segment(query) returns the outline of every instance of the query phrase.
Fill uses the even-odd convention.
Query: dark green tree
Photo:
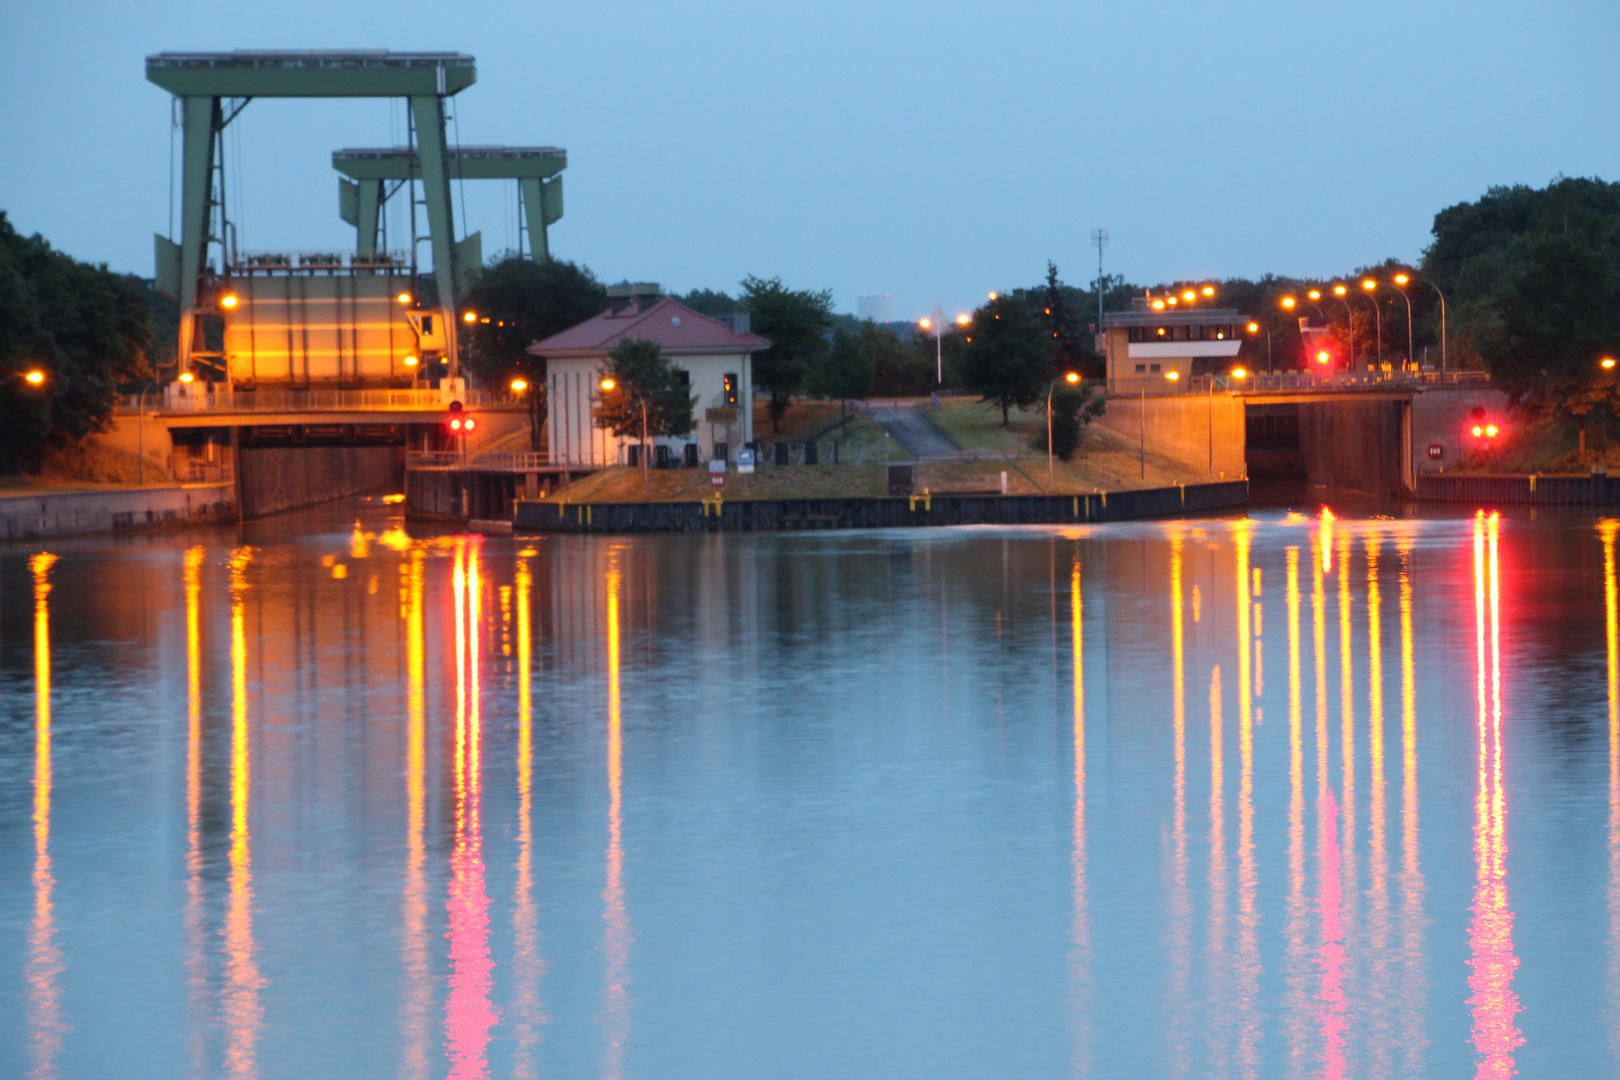
[[[1084,428],[1105,411],[1106,399],[1101,390],[1094,387],[1068,385],[1061,382],[1052,392],[1051,449],[1059,459],[1069,462],[1078,449]],[[1046,431],[1041,431],[1031,440],[1031,447],[1042,451],[1046,450]]]
[[[693,411],[698,396],[688,394],[688,382],[682,379],[683,372],[663,354],[655,341],[624,339],[610,352],[603,370],[603,383],[611,379],[612,387],[598,386],[594,424],[617,436],[637,438],[641,447],[639,455],[648,489],[649,440],[662,436],[681,436],[690,433],[694,428]]]
[[[1054,347],[1055,362],[1061,370],[1077,372],[1088,379],[1105,377],[1105,366],[1091,339],[1089,327],[1095,320],[1095,312],[1090,324],[1076,310],[1076,291],[1062,284],[1055,264],[1049,260],[1045,288],[1041,298],[1043,320]]]
[[[1000,406],[1006,426],[1011,407],[1026,408],[1044,399],[1053,370],[1054,348],[1042,323],[1021,300],[1011,296],[999,295],[975,313],[963,358],[963,387]]]
[[[785,287],[779,278],[762,279],[751,275],[741,283],[753,333],[772,341],[771,347],[755,355],[753,362],[753,381],[771,394],[769,412],[774,432],[780,432],[780,423],[793,394],[797,393],[829,348],[828,333],[834,321],[831,312],[832,296],[830,291],[792,290]]]
[[[1584,428],[1610,429],[1620,414],[1620,388],[1613,375],[1599,367],[1600,359],[1620,353],[1620,252],[1588,234],[1554,232],[1532,236],[1520,247],[1519,272],[1498,302],[1499,323],[1495,332],[1480,343],[1495,385],[1532,412],[1576,418]]]
[[[870,394],[876,371],[872,347],[874,338],[881,336],[893,342],[893,337],[868,320],[859,332],[853,334],[841,328],[834,331],[830,349],[811,374],[808,384],[810,390],[820,396],[841,400],[841,419],[846,419],[847,403],[849,399],[862,400]]]
[[[513,379],[522,378],[528,387],[521,397],[528,404],[532,449],[541,449],[541,431],[546,411],[546,361],[525,351],[529,346],[597,315],[607,307],[606,291],[587,267],[560,260],[537,261],[510,256],[480,271],[468,292],[463,307],[477,313],[481,320],[464,328],[468,369],[487,386],[508,387]]]
[[[729,295],[725,291],[698,288],[676,298],[685,305],[702,314],[709,315],[718,315],[744,311],[745,307],[742,301]]]
[[[72,443],[109,427],[120,384],[136,382],[148,369],[148,355],[153,343],[151,309],[141,280],[80,262],[54,249],[40,236],[22,237],[0,211],[0,472],[36,467],[50,449]],[[30,385],[21,376],[30,369],[40,369],[46,377],[41,386]]]

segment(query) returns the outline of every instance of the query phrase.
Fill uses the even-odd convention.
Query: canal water
[[[0,552],[0,1069],[4,1077],[1374,1077],[1615,1075],[1620,1033],[1620,522],[1525,512],[1395,519],[1312,503],[1226,518],[1086,527],[603,538],[484,538],[407,525],[391,507],[355,504],[212,532],[72,540]]]

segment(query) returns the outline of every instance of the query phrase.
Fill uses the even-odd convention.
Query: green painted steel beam
[[[210,238],[212,176],[217,142],[230,119],[222,109],[223,99],[282,98],[403,97],[410,103],[417,136],[435,272],[443,302],[453,307],[468,274],[457,265],[445,134],[444,100],[476,82],[475,58],[461,53],[398,53],[381,50],[244,50],[214,53],[161,53],[146,57],[148,80],[181,99],[184,128],[181,225],[178,239],[180,310],[179,354],[182,365],[190,362],[198,308],[198,286]],[[377,217],[366,198],[356,208],[358,217]],[[453,374],[458,368],[453,336],[450,356]]]
[[[453,178],[467,180],[548,179],[567,168],[566,150],[549,147],[463,146],[449,151],[449,166]],[[415,180],[421,178],[421,170],[408,147],[371,149],[346,149],[333,152],[332,163],[337,172],[356,180]]]
[[[178,97],[408,97],[422,95],[446,96],[455,94],[477,81],[474,57],[459,53],[398,53],[381,50],[243,50],[217,53],[160,53],[146,57],[147,79]]]

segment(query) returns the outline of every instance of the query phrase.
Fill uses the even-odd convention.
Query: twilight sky
[[[479,82],[454,100],[460,142],[558,145],[567,149],[566,216],[551,231],[553,254],[586,263],[602,278],[733,289],[743,274],[779,275],[792,287],[833,288],[837,310],[854,311],[860,293],[892,293],[899,318],[971,308],[989,290],[1036,283],[1050,257],[1073,282],[1095,276],[1092,227],[1111,230],[1105,268],[1137,282],[1275,273],[1334,274],[1388,257],[1417,258],[1437,210],[1506,183],[1544,184],[1558,174],[1620,180],[1620,11],[1611,0],[1428,0],[1424,3],[844,3],[351,3],[346,0],[124,3],[58,0],[0,5],[6,63],[0,70],[0,205],[23,233],[39,232],[68,253],[149,277],[153,232],[170,232],[170,133],[168,95],[143,79],[148,52],[250,48],[373,48],[464,51],[477,57]],[[230,195],[243,249],[342,249],[354,238],[338,217],[332,149],[400,142],[401,107],[387,101],[254,101],[229,135]],[[483,234],[486,255],[516,243],[516,185],[469,182],[455,210]]]

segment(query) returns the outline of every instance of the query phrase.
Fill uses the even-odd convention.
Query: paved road
[[[944,433],[921,414],[916,406],[901,404],[873,404],[868,414],[914,457],[937,457],[954,456],[960,453],[960,448]]]

